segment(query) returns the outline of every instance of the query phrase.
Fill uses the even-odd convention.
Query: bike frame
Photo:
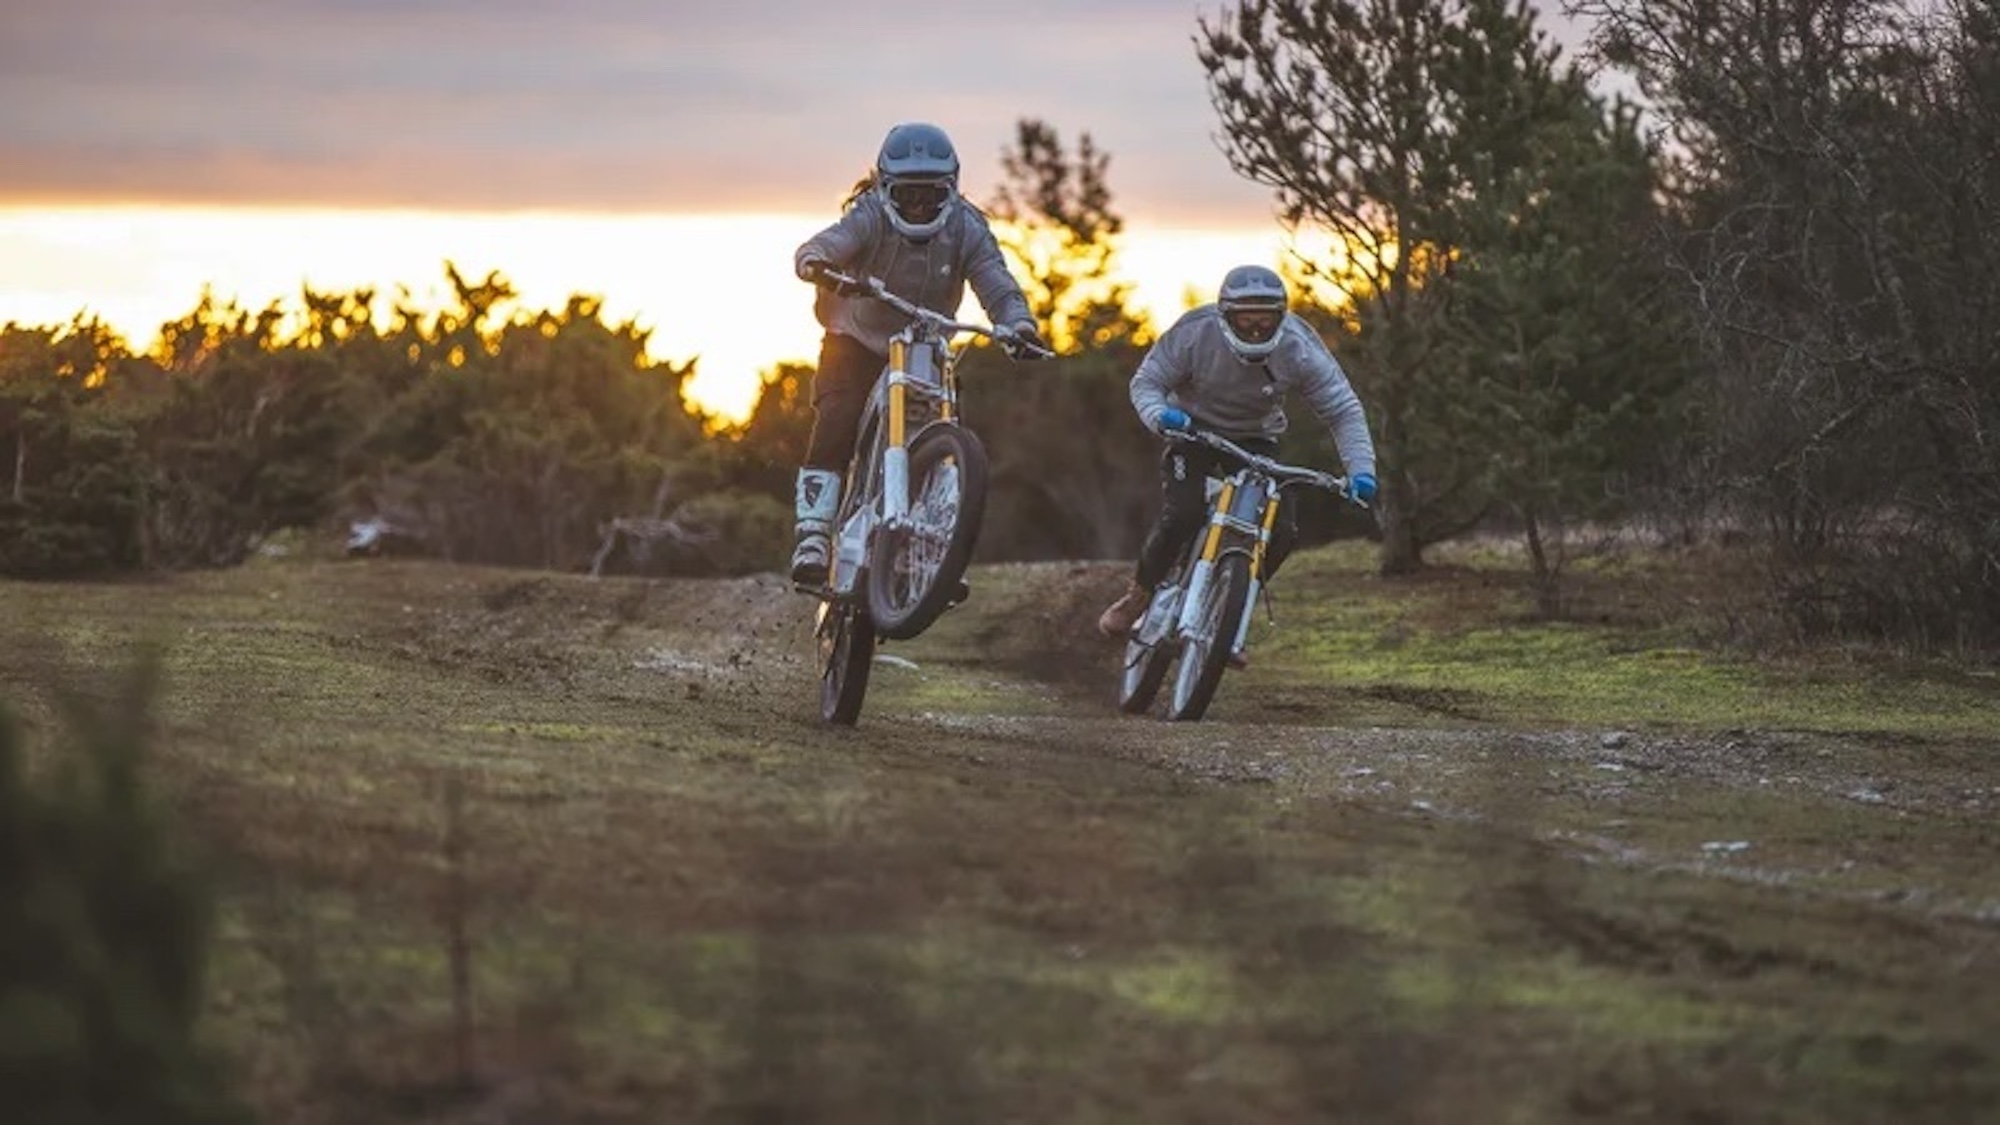
[[[840,533],[829,585],[838,597],[855,592],[870,542],[878,530],[899,530],[908,525],[910,513],[909,448],[917,433],[931,425],[958,424],[956,369],[961,349],[951,348],[943,330],[957,328],[979,331],[978,327],[945,320],[941,326],[920,317],[891,337],[888,365],[862,420],[862,431],[873,437],[848,479],[867,491]],[[912,397],[927,400],[935,409],[912,431]],[[879,479],[861,467],[870,462],[880,465]]]
[[[847,475],[849,486],[874,488],[839,531],[829,583],[834,596],[845,597],[855,592],[869,545],[878,530],[900,530],[908,526],[910,514],[910,447],[917,435],[930,426],[959,424],[956,369],[964,348],[951,343],[958,336],[985,337],[1014,345],[1014,335],[1005,329],[964,322],[917,305],[891,292],[879,279],[829,272],[828,279],[868,294],[908,316],[910,322],[891,337],[888,363],[878,389],[880,404],[872,398],[861,427],[866,434],[871,419],[878,423],[880,479],[852,470]],[[934,407],[912,433],[912,396],[924,398]],[[867,452],[875,461],[873,446]]]
[[[1185,636],[1196,627],[1208,586],[1221,559],[1234,554],[1248,557],[1250,579],[1245,605],[1255,606],[1264,584],[1264,566],[1285,487],[1310,483],[1342,493],[1347,482],[1312,470],[1283,465],[1213,434],[1194,434],[1188,439],[1232,455],[1240,465],[1212,484],[1208,521],[1200,534],[1183,595],[1175,608],[1171,636]],[[1252,614],[1246,611],[1229,646],[1231,654],[1241,654],[1246,643]]]
[[[1178,721],[1199,720],[1207,710],[1226,668],[1244,651],[1256,602],[1267,586],[1270,550],[1285,489],[1306,484],[1346,495],[1347,481],[1315,469],[1282,464],[1208,432],[1184,431],[1170,435],[1175,440],[1204,446],[1226,455],[1231,463],[1206,474],[1207,519],[1179,556],[1172,581],[1157,589],[1135,633],[1126,642],[1119,697],[1119,709],[1135,715],[1149,710],[1170,669],[1177,667],[1168,717]]]
[[[963,349],[953,345],[961,334],[986,336],[1006,344],[1012,357],[1053,355],[1006,328],[963,323],[892,294],[879,279],[851,277],[829,270],[823,278],[845,292],[864,293],[904,313],[909,321],[891,337],[885,369],[869,391],[836,511],[838,526],[826,585],[803,590],[819,597],[814,632],[819,651],[821,716],[830,723],[852,725],[859,716],[877,643],[915,637],[966,595],[965,576],[984,509],[988,463],[982,444],[959,418],[956,371]],[[934,520],[933,501],[951,506]],[[923,494],[911,497],[913,474]]]
[[[1272,478],[1252,468],[1239,468],[1221,480],[1211,502],[1209,519],[1199,543],[1188,592],[1181,605],[1176,631],[1183,634],[1193,627],[1207,587],[1220,560],[1232,554],[1248,556],[1250,580],[1245,604],[1254,606],[1261,591],[1265,559],[1280,506],[1281,490]],[[1251,614],[1245,613],[1231,642],[1230,652],[1240,654],[1246,641]]]

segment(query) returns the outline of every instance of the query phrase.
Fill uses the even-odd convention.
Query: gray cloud
[[[985,195],[1019,117],[1041,117],[1071,140],[1087,131],[1112,158],[1111,187],[1127,217],[1160,221],[1258,222],[1269,215],[1268,193],[1234,176],[1213,139],[1215,121],[1193,45],[1197,14],[1219,4],[1174,0],[1015,0],[1010,4],[892,0],[281,0],[0,0],[0,200],[107,199],[518,208],[825,211],[866,166],[883,131],[897,119],[933,119],[952,132],[966,159],[968,192]]]

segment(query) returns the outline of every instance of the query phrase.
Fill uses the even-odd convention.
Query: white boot
[[[818,587],[827,583],[831,551],[830,536],[840,497],[841,475],[827,470],[801,469],[798,474],[795,493],[796,542],[789,575],[795,584]]]

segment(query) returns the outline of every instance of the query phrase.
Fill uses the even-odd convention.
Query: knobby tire
[[[1151,708],[1172,664],[1174,654],[1166,640],[1150,645],[1133,638],[1125,644],[1119,703],[1121,711],[1128,714],[1143,714]]]
[[[1192,634],[1183,642],[1177,677],[1167,716],[1174,721],[1198,721],[1203,717],[1219,685],[1247,605],[1249,586],[1249,561],[1242,554],[1230,554],[1219,558],[1211,575],[1205,601]]]
[[[912,509],[910,526],[895,531],[877,527],[868,568],[867,597],[869,613],[876,633],[885,639],[904,640],[921,634],[952,604],[976,546],[987,495],[988,462],[982,445],[974,433],[958,425],[937,425],[922,432],[910,446],[909,475]],[[920,545],[934,548],[939,537],[944,547],[935,572],[927,580],[913,581],[909,573],[913,550],[926,530],[922,525],[926,498],[933,497],[933,477],[952,467],[958,471],[948,499],[955,512],[947,527],[929,527],[929,539]],[[948,483],[940,476],[936,485]]]
[[[835,602],[827,605],[817,638],[820,662],[822,719],[831,724],[851,726],[858,720],[867,688],[876,646],[876,632],[865,608],[850,602]]]

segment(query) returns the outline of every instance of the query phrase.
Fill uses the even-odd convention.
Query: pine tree
[[[211,898],[145,785],[141,767],[156,663],[144,663],[107,705],[74,698],[68,704],[71,735],[48,778],[31,777],[23,736],[12,716],[0,709],[0,1099],[8,1119],[47,1125],[204,1125],[245,1120],[226,1092],[218,1066],[196,1036],[211,925]]]
[[[987,349],[977,349],[961,371],[967,417],[984,439],[991,462],[991,492],[979,551],[984,559],[1112,557],[1132,554],[1157,498],[1151,470],[1153,440],[1131,411],[1127,385],[1154,331],[1146,316],[1132,307],[1132,286],[1116,275],[1117,238],[1124,227],[1107,178],[1110,157],[1084,132],[1071,155],[1052,126],[1026,118],[1018,123],[1015,146],[1003,151],[1004,178],[991,205],[1001,241],[1028,296],[1031,309],[1063,356],[1023,378]]]
[[[1380,448],[1384,573],[1419,568],[1424,547],[1466,531],[1491,515],[1520,478],[1555,464],[1500,448],[1493,428],[1514,411],[1510,444],[1530,438],[1519,427],[1561,426],[1577,382],[1548,382],[1543,345],[1575,348],[1573,363],[1608,372],[1612,358],[1596,352],[1610,329],[1560,326],[1568,281],[1634,247],[1630,230],[1619,230],[1614,251],[1606,225],[1567,203],[1566,160],[1636,156],[1573,68],[1561,68],[1526,3],[1501,0],[1247,0],[1213,22],[1203,20],[1197,44],[1234,168],[1275,191],[1283,219],[1304,244],[1328,236],[1335,250],[1308,270],[1341,290],[1349,303],[1340,351],[1369,410]],[[1494,365],[1510,348],[1537,371],[1496,378]],[[1615,325],[1621,312],[1613,303],[1594,312]],[[1621,440],[1614,427],[1593,438],[1607,444]]]
[[[1654,246],[1660,224],[1658,159],[1641,132],[1635,107],[1594,97],[1580,71],[1560,68],[1557,50],[1541,41],[1524,9],[1496,0],[1476,0],[1452,34],[1468,78],[1462,96],[1483,107],[1455,137],[1463,183],[1448,213],[1455,265],[1447,281],[1452,305],[1441,364],[1454,364],[1476,410],[1463,424],[1490,467],[1489,489],[1524,534],[1542,614],[1553,616],[1563,611],[1559,582],[1566,552],[1565,528],[1579,520],[1617,516],[1630,496],[1629,480],[1677,427],[1667,423],[1691,368]]]
[[[1016,143],[1001,154],[1005,177],[986,208],[999,224],[999,238],[1029,299],[1030,309],[1060,351],[1099,347],[1115,342],[1142,343],[1152,334],[1144,314],[1132,308],[1131,284],[1116,277],[1113,265],[1124,219],[1113,209],[1107,178],[1110,155],[1098,149],[1090,133],[1082,133],[1073,156],[1066,151],[1056,130],[1045,122],[1024,118],[1017,123]]]

